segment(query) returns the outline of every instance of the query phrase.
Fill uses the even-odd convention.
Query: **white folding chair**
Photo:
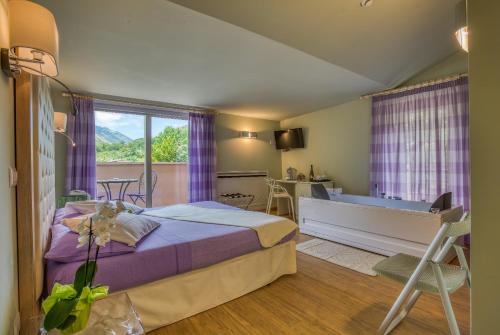
[[[278,199],[282,198],[283,199],[287,199],[288,209],[291,214],[294,221],[295,221],[294,201],[292,196],[288,192],[282,185],[276,184],[275,180],[271,178],[266,178],[265,181],[269,189],[268,200],[267,202],[266,213],[269,214],[272,206],[272,202],[274,198]]]
[[[402,291],[379,328],[377,334],[389,334],[407,315],[423,292],[428,292],[440,294],[451,333],[455,335],[460,335],[458,325],[452,307],[449,294],[454,292],[465,283],[470,287],[471,278],[469,268],[462,247],[455,244],[457,238],[470,233],[471,223],[470,216],[465,212],[460,221],[452,223],[444,223],[441,227],[422,258],[401,254],[390,257],[380,262],[373,267],[374,271],[380,275],[405,284]],[[453,246],[457,254],[460,266],[448,264],[444,262],[446,256]]]

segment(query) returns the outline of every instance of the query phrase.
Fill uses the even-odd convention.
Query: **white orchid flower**
[[[84,220],[79,224],[77,229],[79,234],[80,234],[78,247],[94,242],[100,247],[104,247],[111,239],[111,232],[116,223],[116,218],[119,213],[127,210],[123,203],[120,200],[113,203],[106,201],[105,202],[101,202],[96,205],[96,213],[89,218]]]
[[[90,235],[88,234],[84,234],[86,235],[80,235],[78,239],[78,248],[84,246],[88,244],[90,240]]]
[[[103,247],[110,241],[111,237],[111,233],[107,232],[102,234],[97,235],[96,233],[95,238],[95,242],[99,247]]]
[[[93,227],[93,233],[95,237],[95,241],[98,246],[105,246],[105,244],[109,242],[111,238],[111,230],[114,224],[114,220],[104,219],[105,220],[100,220],[95,223]]]

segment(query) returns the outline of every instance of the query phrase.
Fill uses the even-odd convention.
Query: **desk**
[[[299,197],[311,197],[311,184],[323,184],[327,188],[334,188],[334,181],[314,182],[305,181],[287,180],[276,180],[276,182],[286,188],[289,194],[293,197],[294,201],[295,215],[298,221],[299,214],[298,201]],[[277,214],[279,215],[288,214],[287,199],[277,199]]]
[[[111,179],[97,180],[97,183],[101,185],[105,191],[107,200],[119,200],[124,201],[125,199],[126,191],[130,184],[136,182],[138,182],[138,179],[127,179],[117,178],[113,178]],[[115,185],[116,184],[120,185],[118,196],[117,198],[113,198],[112,195],[111,185]]]

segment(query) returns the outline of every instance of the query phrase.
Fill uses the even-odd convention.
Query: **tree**
[[[169,127],[162,129],[164,130],[152,139],[152,162],[187,162],[188,158],[188,126],[178,127]],[[144,148],[144,139],[140,138],[127,143],[108,143],[100,141],[96,141],[96,159],[98,163],[118,161],[129,162],[143,162],[145,157]]]
[[[144,140],[141,138],[132,141],[128,143],[114,143],[96,142],[96,161],[100,163],[103,162],[119,161],[138,162],[144,161]]]
[[[171,127],[167,127],[153,139],[152,148],[152,162],[187,162],[188,158],[188,126],[178,127]]]

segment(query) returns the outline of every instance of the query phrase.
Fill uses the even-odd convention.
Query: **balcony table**
[[[126,191],[130,184],[133,183],[138,182],[138,178],[113,178],[107,179],[97,180],[97,183],[101,185],[105,191],[107,200],[119,200],[124,201],[125,199]],[[116,185],[119,184],[120,186],[117,198],[113,198],[112,194],[111,185]]]

